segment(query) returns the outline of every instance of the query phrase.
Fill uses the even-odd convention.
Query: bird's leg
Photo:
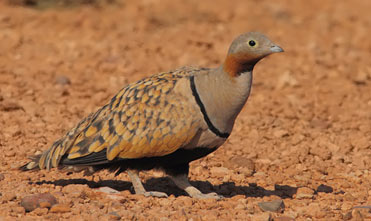
[[[185,191],[189,196],[193,198],[204,199],[212,198],[215,199],[221,199],[224,197],[223,196],[216,194],[218,193],[213,192],[205,194],[203,193],[195,187],[190,184],[188,177],[189,165],[188,163],[186,164],[177,166],[176,168],[170,168],[172,169],[167,168],[166,171],[170,176],[171,180],[175,183],[177,187]]]
[[[187,192],[189,196],[193,198],[206,199],[211,198],[215,199],[219,199],[223,198],[223,196],[216,194],[218,193],[213,192],[205,194],[203,193],[195,187],[190,184],[188,178],[186,174],[181,174],[183,175],[171,176],[170,177],[176,185],[178,188],[182,189],[186,192]]]
[[[161,198],[168,197],[168,195],[166,193],[154,191],[146,191],[139,177],[139,171],[133,170],[127,170],[127,172],[130,178],[136,194],[140,194],[146,196],[160,197]]]

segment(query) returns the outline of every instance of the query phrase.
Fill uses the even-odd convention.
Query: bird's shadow
[[[260,187],[255,183],[251,183],[246,186],[241,186],[237,185],[233,182],[225,182],[219,185],[214,185],[207,181],[191,181],[191,184],[204,193],[214,192],[227,198],[229,198],[238,195],[244,195],[247,197],[261,197],[275,195],[283,199],[288,198],[292,198],[297,191],[297,187],[293,187],[286,185],[275,185],[274,190],[267,190],[262,187]],[[44,180],[35,182],[30,182],[38,185],[47,184],[53,184],[57,186],[64,186],[72,184],[85,184],[92,188],[97,188],[106,186],[119,191],[129,190],[132,193],[134,193],[131,182],[118,180],[103,180],[96,182],[82,178],[80,179],[61,179],[53,181],[48,181]],[[173,194],[175,196],[188,196],[186,192],[176,187],[172,181],[165,177],[163,178],[152,178],[143,183],[144,186],[147,191],[158,191],[167,193],[169,195]]]

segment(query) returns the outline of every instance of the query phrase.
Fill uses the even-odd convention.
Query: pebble
[[[273,200],[275,201],[265,202],[259,202],[258,204],[259,208],[263,211],[276,212],[280,213],[284,211],[285,206],[283,200]]]
[[[224,176],[224,175],[229,173],[231,171],[227,168],[223,167],[213,167],[210,169],[210,173],[215,176]]]
[[[123,196],[124,195],[114,194],[109,194],[105,196],[108,197],[110,199],[118,201],[126,201],[127,197]]]
[[[120,192],[112,188],[105,186],[106,187],[101,187],[97,190],[100,192],[111,194],[115,193],[119,193]]]
[[[352,209],[353,207],[352,208],[352,203],[346,201],[342,203],[341,206],[341,210],[344,211],[348,211]]]
[[[314,147],[310,148],[310,154],[317,156],[322,160],[327,160],[331,159],[332,155],[332,152],[330,151],[326,148],[319,146]]]
[[[240,156],[233,156],[228,162],[228,164],[234,164],[231,166],[238,167],[236,168],[240,167],[249,168],[247,169],[255,170],[255,166],[254,161],[246,157]]]
[[[366,137],[356,137],[351,139],[351,144],[355,147],[361,149],[366,149],[371,146],[370,140]]]
[[[3,193],[2,196],[2,200],[0,201],[5,202],[14,201],[12,200],[16,199],[16,194],[11,192],[6,192],[8,193]]]
[[[55,213],[61,213],[70,212],[71,210],[70,206],[66,204],[55,204],[50,210],[50,212]]]
[[[115,212],[111,212],[109,213],[108,213],[110,221],[111,220],[120,220],[121,218],[122,217]]]
[[[22,106],[15,102],[11,101],[3,101],[0,105],[0,110],[2,111],[9,112],[19,110],[24,110],[24,108]]]
[[[0,181],[4,180],[5,178],[6,177],[2,174],[0,174]]]
[[[18,214],[24,214],[25,213],[25,209],[24,208],[20,206],[15,206],[17,207],[13,207],[12,210],[14,212]]]
[[[32,211],[32,213],[38,215],[36,216],[41,216],[47,214],[48,212],[48,208],[36,208],[36,209]]]
[[[352,193],[347,192],[344,194],[344,199],[347,201],[353,201],[357,199],[351,194]]]
[[[366,84],[367,80],[368,77],[366,72],[362,71],[357,73],[356,73],[354,77],[353,75],[353,83],[357,85],[362,85]]]
[[[52,206],[50,202],[40,202],[39,205],[40,208],[51,208],[51,206]]]
[[[269,213],[263,213],[261,214],[256,214],[256,215],[254,214],[251,220],[262,221],[273,221],[272,215]]]
[[[35,194],[27,196],[23,198],[22,197],[21,203],[20,203],[22,207],[24,207],[27,212],[33,211],[35,209],[39,207],[40,207],[40,202],[43,207],[48,206],[52,206],[57,203],[57,200],[52,194],[48,193],[43,193],[39,194]]]
[[[281,138],[289,135],[289,132],[287,130],[279,129],[277,131],[276,129],[273,133],[273,135],[277,138]]]
[[[314,196],[314,192],[311,188],[305,187],[300,187],[302,188],[298,188],[296,194],[295,198],[298,199],[312,199]]]
[[[347,212],[347,213],[343,215],[343,220],[351,220],[352,218],[352,212]]]
[[[314,217],[318,218],[322,218],[326,216],[326,212],[322,210],[319,204],[320,203],[312,202],[314,203],[310,203],[307,207],[305,207],[308,214],[310,214]]]
[[[64,187],[63,186],[62,192],[69,195],[69,197],[76,198],[80,198],[83,193],[85,188],[88,188],[88,186],[84,184],[70,184],[72,185],[68,185]]]
[[[63,75],[58,75],[57,77],[56,75],[55,82],[57,84],[63,85],[67,85],[71,84],[71,82],[69,78]]]
[[[274,218],[274,221],[295,221],[295,219],[291,217],[287,216],[282,216]]]

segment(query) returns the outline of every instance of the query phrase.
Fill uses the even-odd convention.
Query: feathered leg
[[[148,197],[149,196],[164,198],[168,197],[168,195],[166,193],[154,191],[146,191],[139,177],[139,172],[135,170],[127,170],[127,172],[130,178],[136,194],[140,194]]]
[[[189,196],[193,198],[204,199],[212,198],[215,199],[221,199],[224,197],[223,196],[216,194],[218,193],[213,192],[205,194],[189,183],[188,175],[189,169],[189,165],[188,163],[186,164],[178,165],[178,166],[171,168],[165,168],[165,170],[170,177],[172,181],[176,184],[177,187],[183,190],[188,193]]]

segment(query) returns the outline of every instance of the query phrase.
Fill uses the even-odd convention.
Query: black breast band
[[[194,80],[194,76],[191,76],[190,79],[190,84],[193,96],[194,96],[197,103],[203,115],[204,119],[208,126],[208,127],[213,133],[222,138],[228,138],[230,134],[228,133],[223,133],[218,130],[212,123],[209,118],[206,111],[205,107],[202,102],[196,88]]]

